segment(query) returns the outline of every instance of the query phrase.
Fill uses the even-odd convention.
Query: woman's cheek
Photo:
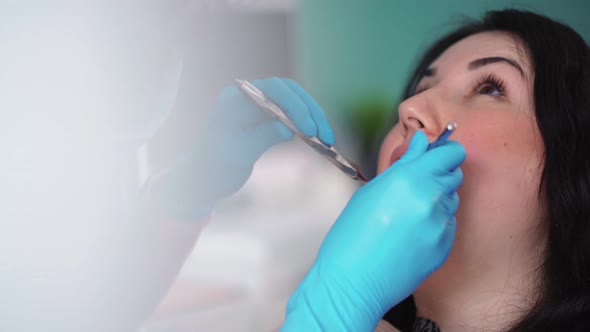
[[[463,181],[458,191],[463,203],[470,201],[469,205],[476,202],[485,202],[485,205],[494,206],[501,206],[507,196],[514,192],[514,184],[522,180],[522,169],[528,156],[524,156],[517,140],[510,136],[510,133],[500,129],[486,126],[479,126],[477,131],[456,132],[457,136],[453,138],[463,145],[466,151],[466,158],[461,167],[464,177]]]
[[[470,166],[470,165],[485,164],[487,159],[491,157],[489,142],[479,139],[476,137],[468,137],[464,138],[460,137],[453,138],[458,141],[464,147],[466,152],[466,156],[465,160],[462,165],[462,168]]]
[[[450,138],[462,144],[466,151],[466,158],[461,168],[474,168],[479,169],[492,167],[494,163],[509,159],[509,141],[512,136],[508,130],[505,121],[499,116],[496,117],[496,121],[490,121],[489,118],[481,118],[481,116],[472,115],[463,118],[457,130]]]

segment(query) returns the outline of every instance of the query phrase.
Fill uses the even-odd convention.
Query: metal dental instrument
[[[323,142],[316,137],[308,137],[299,131],[288,117],[285,111],[263,94],[264,93],[251,83],[245,80],[236,79],[235,82],[238,88],[264,110],[269,112],[276,117],[299,137],[304,142],[310,146],[347,175],[353,179],[364,183],[368,182],[368,178],[364,174],[358,165],[348,160],[333,147]]]
[[[445,129],[441,134],[436,140],[429,144],[427,150],[430,150],[439,146],[443,144],[447,141],[449,137],[454,131],[457,127],[457,124],[454,122],[449,122],[446,127]]]

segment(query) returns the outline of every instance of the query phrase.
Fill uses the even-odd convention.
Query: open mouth
[[[394,149],[391,155],[389,165],[390,166],[401,158],[407,151],[409,147],[409,142],[407,141],[401,145]]]

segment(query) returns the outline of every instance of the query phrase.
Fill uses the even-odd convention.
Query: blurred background
[[[136,169],[130,171],[142,179],[168,165],[181,150],[193,142],[203,118],[213,109],[217,94],[236,78],[251,79],[279,76],[294,78],[322,105],[336,132],[336,147],[361,165],[368,175],[374,175],[377,155],[381,141],[394,122],[402,88],[421,52],[438,37],[462,23],[465,18],[478,18],[486,10],[513,7],[535,11],[566,23],[590,41],[589,5],[586,0],[469,1],[319,0],[209,0],[62,2],[50,6],[42,2],[1,0],[3,20],[0,31],[4,46],[1,56],[0,97],[7,106],[13,99],[39,110],[34,120],[3,106],[1,115],[19,123],[0,121],[0,129],[8,134],[22,123],[38,141],[31,143],[44,147],[41,133],[47,121],[61,123],[42,111],[44,106],[63,95],[69,104],[63,109],[113,107],[139,111],[122,113],[114,119],[103,119],[100,112],[77,112],[73,120],[88,124],[75,133],[63,132],[60,139],[75,147],[66,153],[53,145],[44,150],[50,157],[53,150],[80,157],[88,176],[104,172],[102,160],[94,155],[84,157],[89,148],[109,149],[105,142],[77,141],[85,131],[100,131],[101,124],[115,120],[114,134],[125,137],[131,146],[141,146]],[[311,265],[322,239],[358,186],[306,146],[296,141],[276,146],[260,159],[249,182],[233,197],[223,202],[216,210],[165,299],[142,327],[142,331],[271,331],[281,325],[287,299]],[[37,157],[26,154],[28,141],[0,142],[1,148],[13,152],[0,167],[3,185],[24,194]],[[74,83],[61,89],[51,81],[39,81],[32,68],[20,68],[10,65],[25,57],[38,61],[49,76],[67,77],[72,82],[107,82],[109,99],[89,95],[89,86]],[[156,109],[143,96],[158,93],[162,81],[179,82],[170,112]],[[65,42],[51,45],[47,54],[55,58],[35,59],[37,48],[20,41],[33,35]],[[34,98],[11,88],[28,74],[27,89],[47,92]],[[53,172],[71,160],[54,160],[40,172],[53,180]],[[92,26],[92,44],[86,36],[67,39],[80,27]],[[17,21],[26,33],[14,37],[6,27]],[[27,210],[29,206],[7,206],[4,217]],[[4,253],[13,251],[5,241],[0,247]],[[41,22],[55,29],[33,29]],[[81,62],[58,61],[73,55]],[[0,272],[11,267],[0,260]],[[15,45],[28,52],[10,52]],[[43,219],[59,218],[58,207],[55,213]],[[50,18],[55,14],[68,20]],[[175,67],[182,58],[182,69]],[[21,255],[37,255],[32,251]],[[47,186],[59,186],[58,181]]]

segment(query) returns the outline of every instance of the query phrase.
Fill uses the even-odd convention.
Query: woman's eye
[[[505,94],[505,85],[503,81],[499,78],[491,74],[489,74],[482,77],[477,83],[474,90],[478,94],[484,95],[488,95],[494,97],[503,97]]]
[[[417,86],[413,94],[414,95],[420,94],[422,92],[428,89],[428,87],[424,86],[419,86],[418,88]]]
[[[501,90],[497,87],[491,84],[485,84],[479,89],[478,93],[481,94],[485,94],[498,97],[502,95],[502,94]]]

